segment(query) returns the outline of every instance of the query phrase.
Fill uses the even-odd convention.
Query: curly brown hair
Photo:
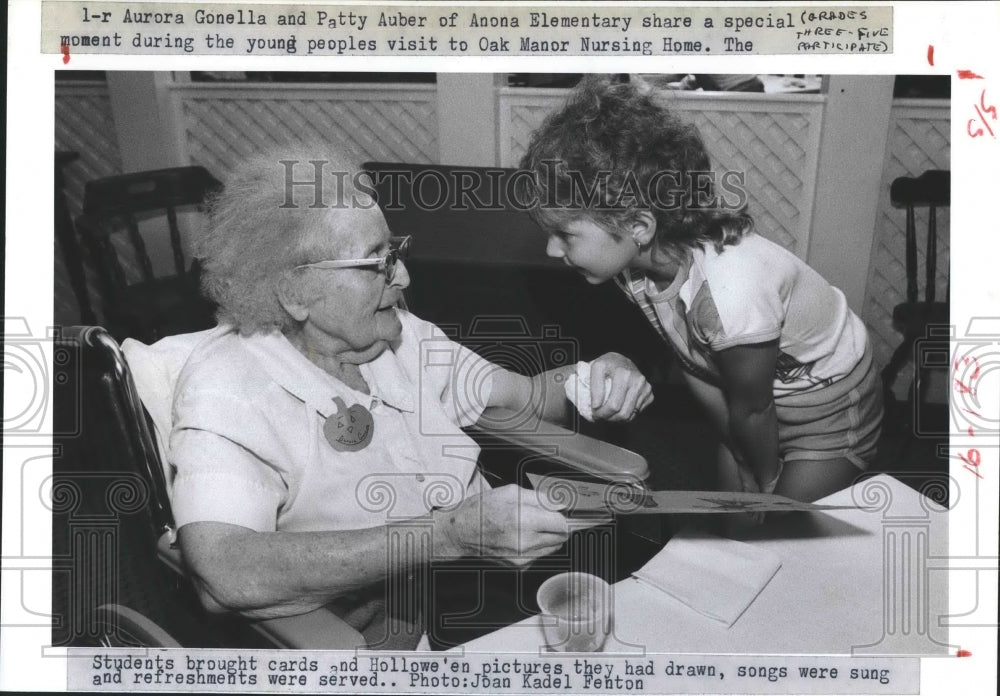
[[[649,90],[604,76],[586,76],[562,108],[548,116],[540,128],[534,132],[519,167],[532,172],[532,177],[519,177],[517,196],[523,201],[533,201],[529,212],[544,229],[552,229],[573,219],[588,217],[615,235],[625,234],[640,211],[648,211],[657,221],[657,243],[668,249],[684,249],[711,242],[720,253],[725,245],[736,244],[754,225],[746,209],[745,195],[734,207],[718,196],[709,157],[697,128],[683,121]]]

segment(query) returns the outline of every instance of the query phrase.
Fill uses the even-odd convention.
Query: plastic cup
[[[597,576],[581,572],[569,572],[554,576],[543,583],[537,593],[537,601],[542,613],[542,630],[546,646],[556,652],[600,652],[612,630],[613,620],[612,591],[610,585]]]

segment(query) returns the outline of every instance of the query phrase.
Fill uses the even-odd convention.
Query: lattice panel
[[[760,233],[802,257],[806,255],[815,181],[819,130],[822,116],[822,103],[815,101],[777,105],[774,101],[750,100],[713,101],[698,99],[676,99],[669,105],[699,128],[716,172],[735,171],[744,173],[750,211]],[[504,166],[515,166],[526,150],[531,134],[544,120],[545,116],[561,104],[564,97],[545,93],[534,98],[520,95],[501,97],[501,138],[501,161]]]
[[[950,169],[950,102],[944,101],[938,106],[908,106],[903,99],[892,109],[887,157],[880,185],[880,200],[863,313],[871,337],[876,358],[883,367],[902,338],[892,325],[892,311],[894,306],[905,300],[906,286],[905,257],[905,210],[894,209],[890,204],[889,187],[894,179],[901,176],[917,176],[929,169]],[[950,253],[950,217],[947,208],[937,212],[938,238],[936,288],[937,299],[944,300],[947,296]],[[916,216],[919,297],[924,298],[925,285],[927,212],[919,209]],[[908,371],[900,374],[897,384],[904,391],[912,373]]]
[[[360,161],[371,160],[414,162],[433,162],[438,155],[435,97],[433,93],[412,93],[392,91],[359,94],[351,91],[323,90],[286,96],[281,93],[216,94],[178,90],[187,149],[192,163],[203,165],[220,178],[243,156],[289,138],[305,141],[324,140],[336,143]]]
[[[808,229],[808,215],[802,215],[811,208],[811,202],[804,199],[809,183],[806,179],[815,177],[815,169],[805,172],[808,156],[803,144],[808,140],[809,121],[802,114],[780,114],[700,111],[688,113],[701,132],[715,168],[719,171],[744,172],[750,210],[761,233],[801,256],[805,256],[806,244],[799,244],[803,229]]]
[[[549,97],[539,96],[530,103],[524,103],[520,100],[510,100],[507,109],[501,109],[501,119],[506,113],[506,122],[500,124],[501,129],[505,129],[504,142],[501,143],[501,165],[507,167],[516,167],[526,151],[532,134],[542,123],[547,115],[563,103],[565,97]]]
[[[107,85],[91,84],[57,85],[55,91],[55,151],[75,151],[81,156],[64,168],[66,198],[73,220],[82,212],[85,183],[91,180],[121,173],[122,168]],[[78,306],[63,265],[61,250],[57,248],[55,275],[55,323],[66,325],[80,322]],[[84,249],[84,264],[92,307],[100,315],[101,297],[99,283]]]

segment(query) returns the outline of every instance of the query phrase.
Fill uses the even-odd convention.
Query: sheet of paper
[[[797,501],[780,495],[760,493],[745,493],[722,491],[652,491],[621,483],[603,484],[586,481],[527,474],[543,505],[585,515],[601,512],[624,514],[732,513],[741,512],[796,511],[812,511],[860,507],[847,505],[821,505]]]

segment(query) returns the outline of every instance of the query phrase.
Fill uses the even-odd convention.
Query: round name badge
[[[335,450],[343,452],[354,452],[362,450],[370,444],[373,438],[374,430],[374,420],[370,411],[359,403],[348,407],[341,397],[334,397],[333,400],[339,411],[327,418],[323,427],[324,434],[327,440]]]

